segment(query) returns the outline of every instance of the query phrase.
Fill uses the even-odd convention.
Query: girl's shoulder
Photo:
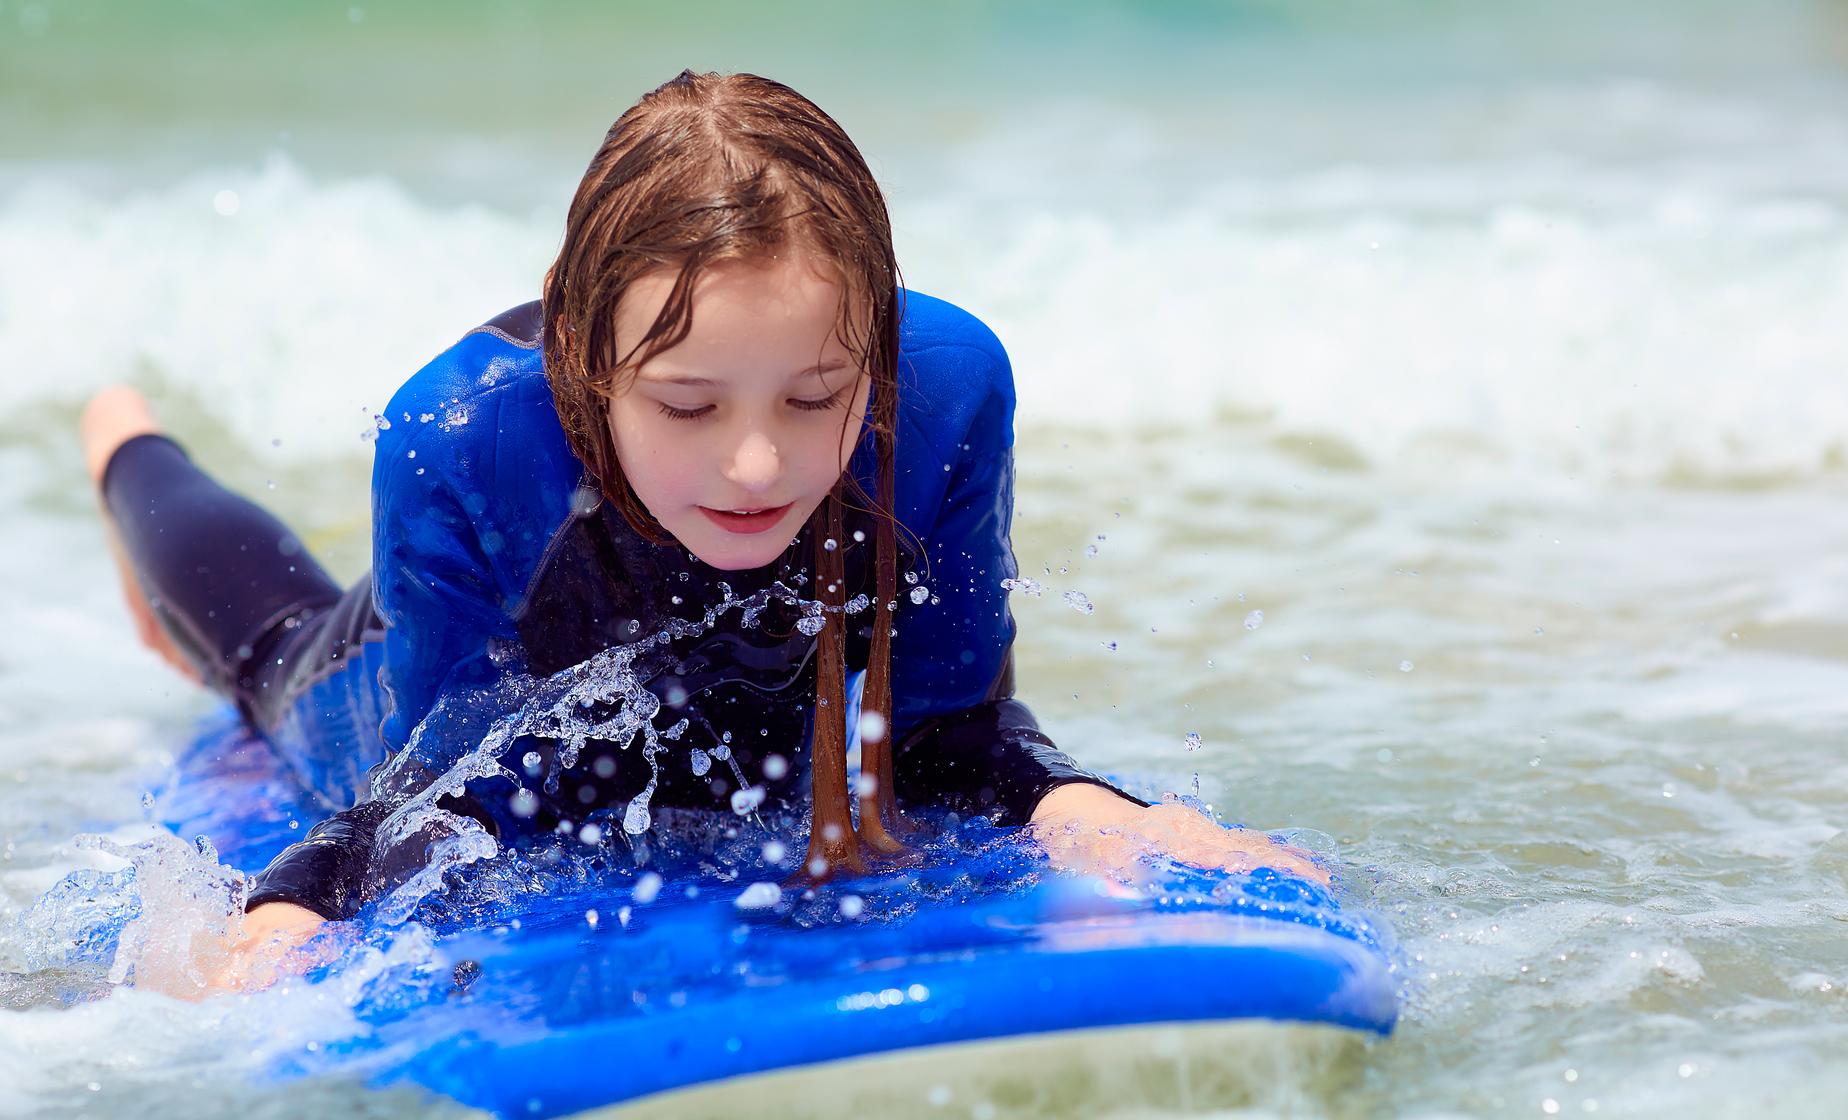
[[[934,351],[960,351],[962,360],[978,360],[1007,371],[1007,352],[986,323],[950,301],[905,288],[898,293],[903,313],[898,326],[898,349],[908,357],[924,357]]]
[[[1015,400],[1014,383],[1008,355],[994,332],[981,319],[950,302],[914,291],[902,291],[903,309],[900,331],[899,387],[902,424],[949,462],[965,449],[972,428],[992,429],[990,440],[997,434],[1009,444]]]
[[[373,480],[375,524],[398,525],[437,505],[448,504],[466,517],[507,579],[517,582],[534,561],[555,528],[570,516],[574,497],[586,474],[560,426],[545,373],[539,335],[539,304],[534,302],[506,312],[471,330],[406,381],[389,403],[376,446]]]
[[[446,436],[465,442],[494,435],[498,426],[485,421],[498,418],[502,410],[529,411],[536,398],[543,397],[549,408],[550,392],[545,380],[539,330],[539,305],[537,301],[511,309],[471,330],[409,378],[395,394],[388,406],[380,444],[407,440],[442,442]],[[537,424],[547,417],[536,414],[526,421]],[[557,427],[556,413],[550,412],[551,425]]]

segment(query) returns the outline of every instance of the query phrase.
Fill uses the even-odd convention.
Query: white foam
[[[434,207],[419,203],[390,181],[371,179],[316,183],[278,156],[258,168],[210,171],[124,198],[106,198],[63,186],[49,173],[0,201],[0,360],[0,408],[73,403],[103,384],[128,379],[189,395],[254,448],[281,437],[281,456],[363,451],[357,438],[369,417],[361,408],[380,409],[405,378],[475,323],[535,296],[556,237],[555,221],[515,217],[478,207]]]
[[[1207,177],[1156,207],[1148,199],[997,196],[957,181],[897,209],[908,281],[973,309],[995,327],[1014,358],[1023,424],[1118,428],[1128,422],[1193,431],[1232,418],[1342,443],[1369,462],[1504,465],[1595,477],[1806,475],[1841,464],[1848,421],[1848,338],[1832,325],[1848,320],[1848,221],[1834,197],[1802,191],[1803,168],[1752,178],[1730,161],[1671,190],[1651,185],[1658,168],[1611,170],[1586,162],[1328,166],[1239,179]],[[386,179],[315,181],[280,156],[254,169],[209,171],[120,200],[64,188],[50,172],[0,200],[0,365],[0,408],[73,404],[99,385],[126,377],[193,398],[252,447],[283,439],[278,455],[364,455],[357,436],[402,380],[476,322],[535,295],[558,238],[559,215],[424,203]],[[1832,183],[1840,168],[1818,163],[1809,178]],[[1029,177],[1047,170],[1027,159],[1014,170]]]
[[[1688,198],[1616,217],[1501,205],[1436,221],[1365,209],[1286,224],[1200,206],[1130,226],[1085,211],[1035,213],[995,241],[989,264],[952,278],[931,257],[968,257],[928,243],[910,276],[952,284],[961,301],[983,310],[1011,350],[1026,420],[1087,426],[1170,425],[1242,414],[1278,431],[1333,436],[1379,462],[1432,453],[1598,476],[1725,475],[1814,471],[1839,459],[1848,411],[1848,339],[1828,325],[1848,320],[1848,227],[1834,206],[1785,200],[1730,203]]]

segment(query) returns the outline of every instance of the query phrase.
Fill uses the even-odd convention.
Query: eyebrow
[[[720,384],[712,379],[690,375],[670,374],[654,374],[642,372],[637,375],[640,379],[654,383],[693,387],[711,387]],[[797,371],[791,375],[791,379],[818,375],[839,370],[845,368],[847,363],[838,359],[818,364]]]

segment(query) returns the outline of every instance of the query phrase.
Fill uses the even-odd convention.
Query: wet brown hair
[[[759,263],[798,249],[835,271],[843,292],[836,332],[872,383],[866,424],[876,448],[878,494],[868,497],[847,471],[810,520],[816,588],[828,612],[819,647],[811,768],[813,819],[805,870],[813,877],[864,867],[863,848],[878,856],[903,852],[898,835],[908,828],[893,804],[890,731],[862,745],[862,772],[872,782],[861,794],[857,837],[850,814],[846,773],[843,501],[872,510],[876,515],[876,587],[871,652],[861,706],[891,722],[890,637],[896,597],[896,527],[893,516],[900,288],[885,200],[860,152],[835,121],[808,99],[781,83],[749,74],[722,75],[685,72],[649,93],[616,120],[590,163],[570,206],[561,252],[547,275],[543,300],[545,365],[556,408],[573,450],[596,478],[605,496],[640,534],[658,543],[671,539],[630,488],[618,461],[608,422],[610,397],[627,389],[640,365],[682,341],[691,330],[694,286],[706,268],[723,263]],[[637,278],[670,271],[675,281],[658,317],[640,339],[616,338],[616,305]]]

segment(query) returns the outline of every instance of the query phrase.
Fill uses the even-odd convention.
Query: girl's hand
[[[223,953],[204,970],[205,988],[191,993],[169,993],[197,999],[227,991],[253,991],[267,988],[284,975],[298,974],[316,962],[299,953],[303,946],[321,932],[328,923],[316,912],[288,903],[274,902],[259,905],[245,914],[242,939],[223,946]]]
[[[1314,863],[1308,852],[1284,845],[1255,830],[1224,828],[1181,803],[1163,803],[1144,808],[1098,785],[1072,784],[1059,787],[1043,798],[1035,811],[1029,828],[1058,867],[1132,881],[1147,878],[1149,856],[1165,857],[1203,868],[1243,874],[1265,866],[1324,885],[1329,884],[1329,873]]]

